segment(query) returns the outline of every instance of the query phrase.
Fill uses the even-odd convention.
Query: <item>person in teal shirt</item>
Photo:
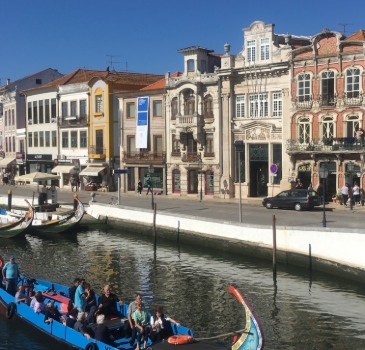
[[[135,322],[135,326],[139,331],[138,335],[137,340],[136,350],[140,350],[140,343],[143,337],[144,345],[142,349],[146,349],[149,328],[148,330],[148,315],[146,310],[142,307],[142,302],[137,300],[136,305],[136,309],[133,315],[133,318]]]
[[[14,255],[10,256],[10,261],[5,264],[3,269],[2,271],[3,279],[6,283],[5,287],[7,292],[13,296],[15,296],[17,287],[18,278],[20,275],[18,267],[18,265],[15,261]]]
[[[85,281],[84,279],[81,279],[80,283],[76,290],[75,295],[75,299],[74,303],[79,313],[84,312],[87,304],[86,297],[84,289]]]

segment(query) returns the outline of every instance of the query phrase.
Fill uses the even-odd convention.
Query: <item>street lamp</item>
[[[198,166],[200,170],[200,203],[202,200],[202,181],[203,165],[203,161],[200,159],[199,158],[198,165]]]
[[[323,218],[322,223],[323,227],[326,227],[326,222],[325,205],[326,187],[326,180],[328,176],[328,167],[326,164],[322,164],[320,168],[320,178],[323,178],[324,180],[323,198]]]
[[[351,178],[352,177],[352,173],[354,169],[354,164],[353,162],[349,162],[347,165],[347,169],[350,173]],[[350,210],[354,209],[353,208],[353,192],[352,188],[350,188]],[[351,185],[349,186],[351,187]]]
[[[241,152],[243,151],[244,145],[243,141],[241,140],[236,140],[234,144],[236,152],[237,162],[238,177],[239,183],[239,221],[241,224],[242,220],[242,216],[241,191]]]
[[[151,175],[154,171],[154,167],[151,163],[148,167],[149,175],[151,183],[152,193],[152,198],[151,202],[152,210],[154,210],[154,202],[153,185],[152,177]]]

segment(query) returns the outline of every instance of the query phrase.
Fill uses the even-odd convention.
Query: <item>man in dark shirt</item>
[[[74,303],[75,296],[76,290],[78,287],[80,282],[80,278],[75,278],[74,283],[74,284],[71,288],[70,286],[69,292],[69,296],[70,300]]]
[[[101,295],[99,299],[99,304],[98,308],[96,312],[98,314],[102,314],[106,316],[112,315],[117,313],[116,306],[117,301],[122,306],[124,301],[120,301],[118,297],[114,294],[110,292],[110,287],[111,286],[107,285],[104,288],[104,294]]]
[[[105,316],[100,314],[97,318],[97,326],[95,330],[95,340],[100,341],[111,346],[114,346],[114,338],[110,333],[109,329],[105,323]]]
[[[83,312],[79,313],[78,312],[77,321],[75,322],[74,329],[75,330],[79,332],[89,340],[92,337],[91,330],[90,328],[86,327],[85,322],[85,313]]]
[[[78,313],[77,308],[76,310],[75,308],[71,310],[69,315],[66,321],[66,326],[70,327],[70,328],[74,329],[74,326],[77,320],[76,320]]]

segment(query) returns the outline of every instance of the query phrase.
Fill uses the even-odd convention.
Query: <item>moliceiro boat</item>
[[[23,216],[19,217],[15,217],[8,215],[0,215],[1,219],[1,222],[7,222],[0,224],[0,238],[11,238],[19,236],[24,235],[27,230],[31,225],[33,221],[34,217],[34,210],[29,202],[25,198],[25,201],[29,207],[28,211],[25,212]]]
[[[76,210],[71,212],[70,214],[64,216],[59,219],[44,221],[38,220],[34,220],[32,227],[33,230],[39,233],[62,233],[66,231],[72,230],[82,219],[85,213],[85,208],[79,199],[75,199],[78,203]]]

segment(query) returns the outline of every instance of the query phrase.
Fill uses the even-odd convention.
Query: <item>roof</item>
[[[351,35],[345,39],[345,41],[356,40],[365,41],[365,30],[359,30],[359,31]]]
[[[142,91],[146,91],[163,89],[164,88],[166,83],[166,79],[164,78],[162,79],[161,79],[152,84],[149,85],[139,90]],[[183,74],[180,72],[175,72],[169,77],[174,78],[181,76]]]
[[[209,56],[218,57],[219,57],[219,58],[223,56],[223,54],[213,53],[208,53]]]
[[[60,78],[42,86],[43,87],[49,87],[70,84],[74,84],[78,83],[87,82],[91,80],[91,79],[95,77],[104,78],[106,77],[108,73],[107,71],[87,70],[82,69],[78,69]]]
[[[183,53],[188,51],[201,50],[207,51],[209,53],[214,52],[214,50],[212,50],[199,46],[191,46],[189,47],[177,50],[178,53]]]

